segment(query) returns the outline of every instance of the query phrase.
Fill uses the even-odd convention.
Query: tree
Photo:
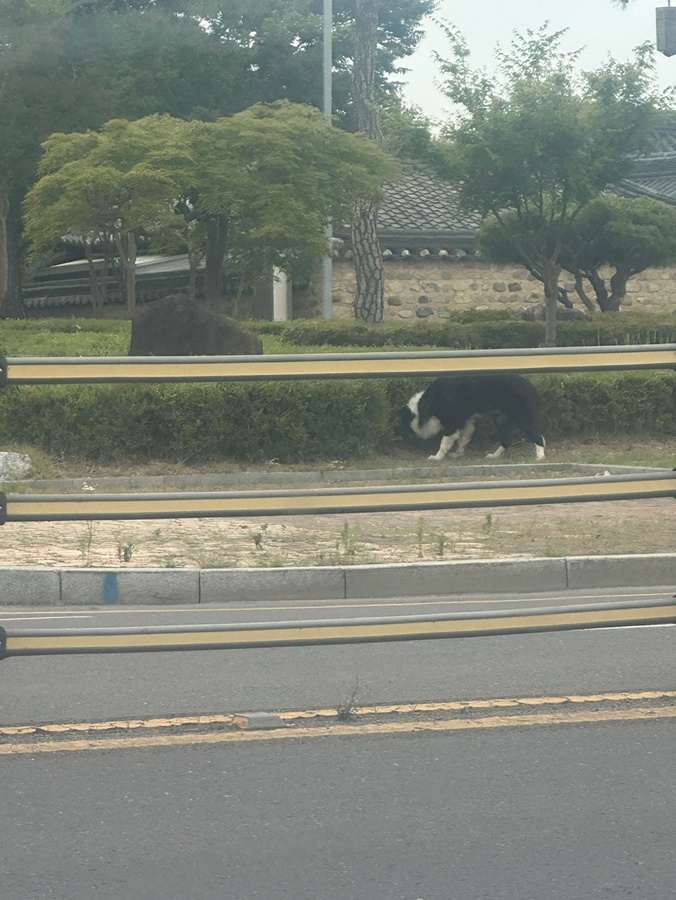
[[[456,185],[461,206],[484,216],[491,214],[518,259],[543,282],[546,308],[546,346],[556,345],[556,311],[566,235],[589,202],[610,184],[617,183],[630,172],[634,155],[649,148],[651,126],[661,99],[653,88],[652,45],[638,47],[631,62],[621,63],[611,60],[599,69],[576,76],[574,70],[577,54],[564,54],[559,48],[563,31],[548,33],[546,24],[538,31],[516,36],[509,52],[497,51],[501,81],[489,79],[485,72],[473,72],[468,65],[468,51],[460,35],[448,29],[455,59],[442,62],[443,71],[450,76],[444,91],[463,109],[457,122],[449,126],[444,139],[445,175]]]
[[[352,217],[351,234],[356,276],[355,317],[373,323],[382,322],[384,307],[384,268],[382,252],[377,234],[378,205],[364,198],[355,204]],[[354,61],[353,68],[353,99],[359,131],[371,140],[381,143],[382,138],[375,93],[375,72],[378,29],[378,0],[356,0]]]
[[[50,134],[96,129],[113,118],[137,119],[159,112],[182,118],[210,121],[242,111],[256,103],[282,99],[317,105],[321,104],[321,0],[45,0],[0,0],[0,195],[0,316],[22,315],[21,290],[21,200],[36,176],[41,144]],[[380,90],[395,91],[389,78],[397,72],[397,60],[411,52],[420,36],[419,21],[432,5],[432,0],[390,0],[381,4],[375,80]],[[334,104],[336,120],[349,130],[355,130],[350,97],[350,71],[354,45],[354,0],[336,0],[335,79]]]
[[[44,144],[45,154],[38,169],[42,176],[27,194],[25,202],[26,235],[37,254],[69,234],[82,243],[88,261],[95,308],[102,305],[113,250],[117,250],[126,289],[128,316],[133,316],[136,299],[135,271],[137,242],[140,233],[150,236],[169,230],[173,225],[173,203],[175,184],[171,177],[166,148],[175,140],[178,120],[167,117],[151,117],[131,123],[123,120],[109,121],[99,133],[54,134]],[[104,265],[99,273],[94,258],[94,246],[104,249]]]
[[[649,268],[666,266],[676,262],[676,210],[658,201],[647,198],[631,199],[604,194],[589,203],[561,236],[562,249],[559,258],[562,269],[573,275],[577,296],[590,311],[618,311],[622,300],[625,296],[629,278]],[[490,215],[480,226],[477,242],[483,255],[496,262],[523,264],[523,259],[507,233],[516,234],[523,225],[515,210],[502,214],[502,224]],[[538,267],[528,266],[529,272],[540,281],[544,280]],[[570,307],[566,291],[559,286],[559,300]],[[609,278],[600,272],[605,266],[613,270]],[[588,293],[589,287],[593,293],[593,300]],[[535,219],[531,228],[538,226]]]
[[[246,48],[248,63],[254,76],[257,95],[246,104],[287,99],[293,102],[322,107],[322,34],[323,0],[201,0],[201,17],[229,48]],[[374,60],[375,89],[378,96],[395,97],[397,92],[397,78],[404,73],[399,61],[413,53],[423,33],[420,25],[424,17],[433,11],[436,0],[375,0],[377,39]],[[349,131],[359,130],[353,99],[353,65],[356,47],[357,0],[333,0],[333,103],[336,122]]]
[[[324,230],[327,220],[345,221],[357,196],[377,202],[383,181],[397,176],[395,163],[377,147],[361,137],[327,126],[320,112],[310,107],[283,102],[258,106],[214,123],[193,123],[190,128],[189,143],[190,166],[180,174],[185,219],[202,225],[206,258],[205,293],[212,300],[220,296],[223,270],[237,277],[242,284],[252,284],[260,274],[279,267],[295,278],[308,276],[327,250]]]
[[[167,112],[177,116],[213,118],[241,109],[239,86],[248,68],[244,49],[225,47],[218,37],[206,31],[196,17],[175,12],[189,10],[192,0],[180,4],[165,0],[17,0],[0,0],[0,173],[0,317],[24,315],[21,299],[21,200],[36,176],[41,144],[51,133],[99,128],[105,121],[118,117],[138,118],[155,112]]]
[[[382,139],[378,110],[382,97],[396,97],[396,86],[389,76],[400,74],[398,60],[413,52],[422,34],[418,24],[434,7],[434,0],[337,0],[334,4],[334,106],[339,124],[351,130],[357,130],[378,144]],[[226,38],[238,42],[244,40],[254,47],[255,64],[259,73],[274,72],[274,78],[263,76],[262,83],[274,92],[261,99],[274,99],[283,96],[321,107],[321,78],[299,79],[303,65],[308,63],[320,72],[322,0],[288,0],[280,6],[278,0],[265,0],[253,7],[247,0],[236,0],[212,20],[214,28]],[[357,283],[355,316],[371,322],[382,321],[384,304],[384,274],[382,254],[377,235],[377,202],[361,200],[354,207],[351,230]],[[295,52],[280,68],[279,63],[290,46]]]
[[[382,136],[377,99],[377,82],[380,14],[387,21],[386,5],[378,0],[355,0],[354,15],[355,32],[352,77],[352,99],[358,130],[370,139],[382,144]],[[384,268],[382,252],[377,234],[378,205],[361,199],[355,206],[352,219],[351,234],[356,276],[355,316],[371,323],[382,322],[384,313]],[[421,34],[416,27],[423,15],[431,11],[432,3],[418,3],[411,20],[389,18],[390,29],[396,23],[400,43],[398,52],[393,50],[392,45],[383,47],[385,54],[389,53],[389,69],[393,70],[393,60],[405,54],[404,45],[412,52]],[[390,6],[390,17],[393,11]]]
[[[40,178],[26,198],[26,231],[36,254],[68,232],[82,241],[94,271],[92,244],[115,245],[125,272],[129,314],[133,313],[135,299],[134,268],[136,241],[142,232],[160,246],[184,244],[194,260],[206,256],[205,292],[209,301],[220,298],[223,268],[247,285],[276,265],[294,275],[308,274],[327,250],[323,229],[328,217],[345,218],[357,196],[378,199],[382,180],[396,176],[396,167],[387,155],[361,137],[327,126],[320,112],[311,108],[284,102],[258,107],[212,122],[188,122],[167,116],[152,116],[133,122],[112,120],[98,132],[53,135],[46,143]]]
[[[597,308],[585,290],[584,279],[588,281],[594,293],[597,307],[602,311],[618,311],[625,294],[629,278],[650,268],[667,266],[676,262],[676,210],[661,202],[648,198],[631,199],[604,195],[589,204],[574,223],[570,234],[565,237],[561,265],[575,278],[575,289],[582,302],[592,311]],[[615,270],[607,281],[599,271],[605,266]]]

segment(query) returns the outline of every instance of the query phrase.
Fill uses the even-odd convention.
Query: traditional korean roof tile
[[[672,151],[655,153],[637,160],[631,175],[618,186],[618,193],[627,196],[647,196],[661,201],[671,205],[676,205],[676,150]]]

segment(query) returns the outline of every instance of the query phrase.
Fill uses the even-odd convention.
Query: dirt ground
[[[81,523],[8,523],[0,528],[0,566],[59,566],[207,568],[350,565],[437,560],[676,552],[676,500],[661,499],[455,510],[225,519],[179,519]],[[559,453],[568,460],[622,464],[649,464],[645,446],[633,457],[619,444],[613,448],[594,446]],[[669,436],[647,449],[654,465],[664,466],[676,458],[676,438]],[[369,461],[370,467],[418,464],[429,465],[425,459],[412,458]],[[108,466],[86,471],[89,478],[114,474]],[[139,474],[158,474],[157,465],[141,467]],[[482,456],[462,460],[472,464],[485,462]],[[258,471],[280,471],[280,467],[269,464]],[[58,474],[74,476],[70,470]]]
[[[141,520],[130,522],[65,523],[8,523],[0,529],[0,564],[6,566],[55,566],[183,567],[216,568],[365,564],[438,560],[666,552],[676,552],[676,502],[671,499],[481,509],[332,516],[277,517],[266,520],[255,519]]]

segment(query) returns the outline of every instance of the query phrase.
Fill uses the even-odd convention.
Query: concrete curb
[[[478,593],[526,593],[604,588],[676,585],[676,554],[663,554],[554,558],[482,560],[367,566],[257,569],[123,569],[16,567],[0,568],[0,606],[79,606],[120,605],[139,606],[259,601],[320,600],[351,600],[413,596],[443,596]]]

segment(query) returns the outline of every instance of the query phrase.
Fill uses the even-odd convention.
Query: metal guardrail
[[[143,382],[148,383],[256,381],[428,376],[437,376],[452,373],[540,372],[638,370],[676,368],[676,344],[576,348],[401,352],[314,354],[255,356],[196,357],[0,358],[0,385],[103,383]]]
[[[440,351],[430,352],[227,357],[0,358],[0,385],[154,382],[257,381],[303,379],[327,379],[416,376],[454,373],[589,371],[676,368],[676,344],[642,346],[478,351]],[[325,489],[261,492],[70,495],[0,495],[0,522],[114,519],[276,515],[362,512],[535,504],[665,497],[676,497],[676,479],[670,472],[638,477],[634,475],[533,481],[394,487]]]
[[[212,626],[171,626],[76,629],[32,629],[7,632],[0,627],[0,658],[38,655],[263,648],[334,644],[383,642],[488,636],[662,624],[676,624],[676,602],[666,603],[604,603],[532,610],[395,617],[296,621]]]
[[[676,498],[676,472],[662,472],[647,475],[591,476],[578,478],[401,486],[229,492],[191,493],[47,495],[0,494],[0,522],[76,521],[144,518],[191,518],[322,514],[506,506],[669,497]]]

